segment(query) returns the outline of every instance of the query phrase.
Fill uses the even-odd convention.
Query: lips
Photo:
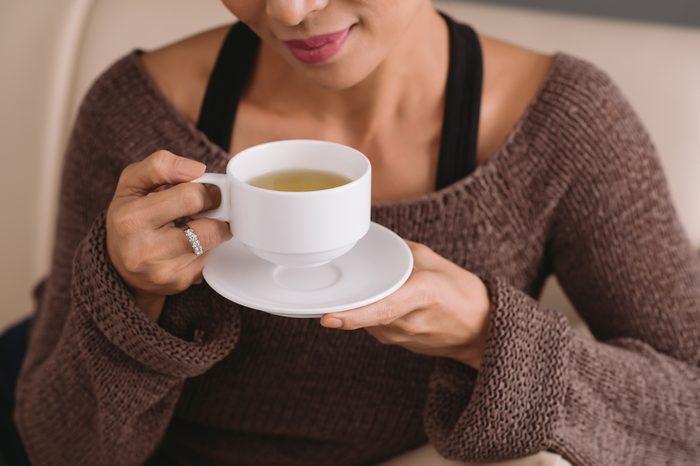
[[[318,64],[328,60],[338,53],[348,36],[351,28],[350,27],[340,31],[328,34],[319,35],[299,40],[289,40],[285,42],[292,54],[299,60],[308,64]]]

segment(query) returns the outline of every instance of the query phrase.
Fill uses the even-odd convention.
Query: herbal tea
[[[246,182],[249,184],[261,188],[279,191],[292,191],[296,192],[305,191],[312,191],[328,189],[343,185],[353,181],[344,176],[331,172],[319,170],[307,169],[287,169],[267,173],[256,177]]]

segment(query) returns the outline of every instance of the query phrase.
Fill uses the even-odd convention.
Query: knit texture
[[[493,304],[486,349],[479,372],[452,360],[417,355],[400,347],[381,344],[363,330],[348,332],[322,328],[317,319],[284,319],[228,302],[203,283],[168,298],[161,320],[153,324],[141,312],[111,264],[105,246],[105,216],[123,167],[163,148],[205,163],[208,171],[222,173],[230,156],[210,142],[174,109],[149,78],[136,52],[121,58],[95,82],[81,106],[65,158],[51,274],[36,287],[36,315],[18,389],[17,423],[34,465],[236,464],[257,465],[353,465],[374,463],[431,441],[445,457],[476,461],[513,458],[549,449],[577,465],[697,465],[700,457],[700,265],[674,209],[656,152],[638,118],[607,75],[584,61],[560,52],[536,97],[501,148],[472,174],[438,191],[395,202],[372,203],[372,218],[405,238],[428,245],[439,254],[484,278]],[[574,333],[560,313],[537,303],[544,281],[554,273],[596,337],[594,341]]]

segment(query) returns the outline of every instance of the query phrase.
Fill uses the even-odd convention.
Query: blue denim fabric
[[[15,389],[22,362],[26,353],[28,332],[31,319],[26,319],[6,330],[0,337],[0,466],[28,466],[29,462],[14,424],[12,414],[14,410],[15,398]]]

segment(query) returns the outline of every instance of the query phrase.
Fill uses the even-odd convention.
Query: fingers
[[[122,172],[115,191],[115,197],[143,196],[160,186],[168,184],[173,185],[194,179],[200,176],[204,173],[206,166],[200,162],[178,156],[167,151],[162,150],[153,153],[141,161],[127,166]]]
[[[429,278],[424,273],[414,272],[402,287],[392,294],[377,302],[356,309],[335,313],[330,313],[323,316],[321,320],[321,325],[332,328],[338,328],[346,330],[352,330],[369,327],[390,325],[394,321],[415,310],[428,306],[432,301],[432,290],[428,282]]]
[[[193,283],[202,283],[202,271],[210,250],[222,241],[216,237],[224,233],[207,233],[208,228],[217,228],[216,222],[227,226],[224,222],[208,219],[201,219],[195,223],[208,223],[204,227],[200,224],[194,227],[204,232],[202,236],[208,250],[199,256],[195,255],[189,242],[182,229],[174,227],[167,227],[162,231],[146,232],[135,240],[125,241],[109,256],[118,272],[130,287],[144,292],[161,295],[168,295],[187,290]]]
[[[157,294],[168,295],[178,293],[187,290],[191,285],[201,283],[202,279],[202,272],[208,256],[208,252],[198,256],[191,254],[191,258],[183,255],[177,258],[167,261],[158,262],[151,264],[141,275],[141,285],[145,290],[153,292]]]
[[[194,215],[218,207],[220,200],[220,195],[214,193],[203,184],[183,182],[174,187],[156,192],[152,192],[147,196],[137,199],[132,203],[135,217],[143,219],[143,225],[152,228],[159,228],[177,219]]]
[[[370,327],[365,327],[365,330],[378,339],[381,343],[390,344],[401,344],[411,340],[417,336],[427,333],[431,330],[433,326],[431,320],[432,315],[429,310],[423,309],[418,309],[410,312],[395,320],[391,325],[387,325]]]
[[[186,224],[195,232],[204,252],[210,251],[222,243],[232,238],[228,223],[210,219],[203,218],[190,221]],[[158,257],[173,258],[184,256],[189,260],[193,260],[198,257],[194,254],[192,246],[184,232],[186,228],[174,227],[165,227],[163,234],[159,236],[161,244],[155,247],[159,248]]]
[[[419,243],[404,239],[405,242],[409,247],[413,256],[414,262],[414,269],[421,270],[435,270],[440,268],[444,258],[438,254],[425,244]]]

